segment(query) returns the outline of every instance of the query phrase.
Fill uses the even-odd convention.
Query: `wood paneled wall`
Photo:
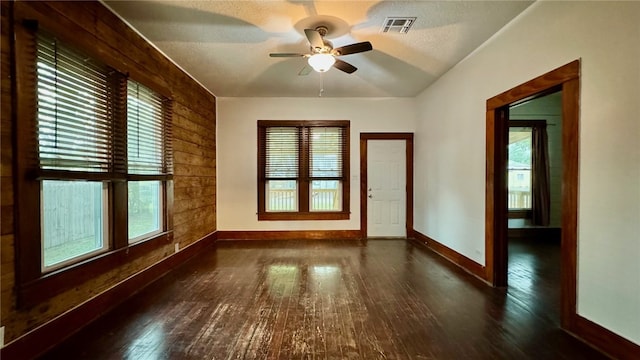
[[[9,342],[121,282],[125,279],[155,264],[173,254],[175,243],[181,248],[194,243],[216,230],[216,188],[215,97],[172,63],[100,3],[96,1],[78,2],[15,2],[1,1],[1,103],[0,136],[1,244],[1,303],[0,324],[5,327],[5,344]],[[56,23],[67,32],[65,36],[77,38],[79,44],[92,44],[92,53],[105,55],[113,67],[129,73],[143,83],[147,80],[160,85],[174,100],[173,134],[174,162],[174,234],[173,241],[134,261],[125,264],[105,274],[99,274],[91,280],[34,307],[22,309],[16,307],[15,273],[14,204],[21,199],[14,199],[12,169],[12,133],[14,121],[12,103],[17,100],[12,97],[12,44],[13,30],[10,19],[13,12],[18,20],[24,16]]]

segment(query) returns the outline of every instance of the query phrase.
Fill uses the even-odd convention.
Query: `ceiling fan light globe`
[[[308,64],[317,72],[325,72],[329,70],[335,63],[335,59],[333,55],[329,54],[314,54],[308,58]]]

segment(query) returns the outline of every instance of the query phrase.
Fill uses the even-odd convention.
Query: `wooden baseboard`
[[[610,356],[615,359],[625,360],[628,359],[637,359],[640,352],[640,346],[577,314],[573,314],[573,325],[571,329],[565,329],[570,333],[589,345]],[[425,245],[443,257],[484,281],[485,268],[472,260],[425,235],[417,231],[412,230],[412,238],[416,241]]]
[[[566,329],[572,334],[593,347],[615,359],[625,360],[630,359],[638,359],[640,352],[640,345],[636,344],[585,318],[579,315],[575,314],[573,329]]]
[[[214,232],[178,252],[135,274],[109,289],[14,340],[0,350],[0,359],[32,359],[42,354],[55,346],[142,289],[214,243],[217,234]]]
[[[561,228],[538,227],[528,228],[508,228],[508,238],[522,238],[534,240],[538,242],[560,243],[561,237]]]
[[[358,239],[362,238],[360,230],[329,230],[325,231],[217,231],[217,240],[282,240],[329,239]]]
[[[409,237],[422,244],[426,245],[427,247],[446,259],[450,261],[464,270],[484,281],[485,281],[485,267],[472,260],[450,248],[423,234],[413,229]]]

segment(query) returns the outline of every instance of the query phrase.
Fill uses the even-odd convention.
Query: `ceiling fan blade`
[[[313,69],[308,65],[304,65],[306,66],[302,68],[298,74],[300,76],[305,76],[309,74]]]
[[[333,66],[338,69],[349,74],[350,74],[356,71],[357,69],[356,67],[350,64],[339,59],[336,59],[336,60]]]
[[[269,56],[272,57],[302,57],[306,56],[306,54],[292,53],[270,53]]]
[[[312,48],[316,49],[321,49],[325,46],[322,37],[318,31],[313,29],[304,29],[305,34]]]
[[[365,42],[356,43],[340,47],[333,49],[332,53],[337,56],[346,55],[363,52],[373,50],[372,46],[370,42],[367,41]]]

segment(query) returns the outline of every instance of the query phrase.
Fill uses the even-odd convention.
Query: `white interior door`
[[[367,237],[406,237],[406,142],[402,140],[368,140],[367,147]]]

